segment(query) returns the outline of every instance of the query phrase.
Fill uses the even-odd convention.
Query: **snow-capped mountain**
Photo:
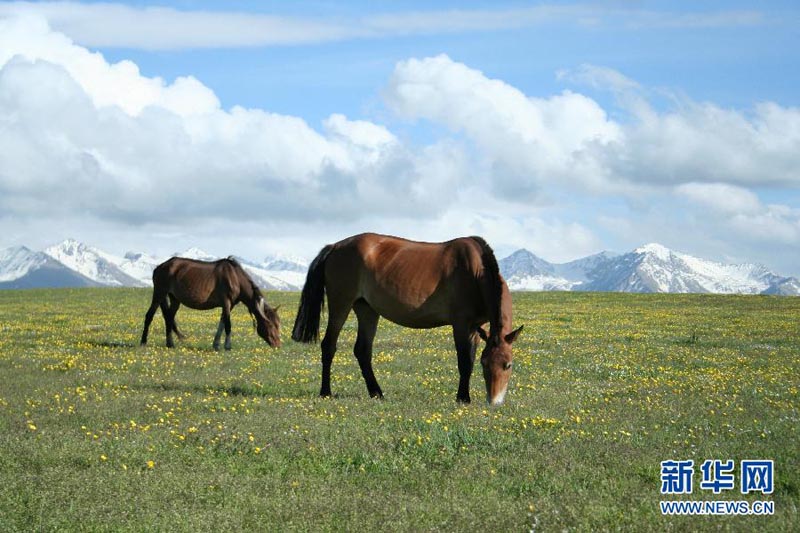
[[[265,257],[260,266],[261,268],[272,271],[278,271],[297,272],[302,273],[304,278],[309,266],[309,262],[300,257],[287,254],[280,253]]]
[[[127,252],[117,265],[124,273],[140,282],[144,286],[152,286],[152,274],[155,267],[163,261],[144,253],[136,252]]]
[[[697,258],[656,244],[647,244],[628,253],[620,255],[605,252],[562,264],[551,263],[526,250],[519,250],[498,262],[511,290],[534,291],[591,291],[750,294],[800,295],[800,280],[775,274],[763,266],[752,264],[731,265]],[[120,257],[70,239],[38,253],[22,246],[0,250],[0,288],[112,286],[152,286],[152,270],[167,258],[158,258],[143,253],[129,252]],[[308,263],[303,259],[281,255],[268,257],[259,263],[240,258],[236,258],[259,286],[269,290],[301,290],[304,284]],[[197,247],[173,255],[208,261],[218,259]]]
[[[19,246],[0,250],[0,288],[10,289],[15,288],[24,288],[47,287],[45,288],[96,286],[97,283],[66,267],[43,252],[35,252],[23,246]]]
[[[68,239],[41,252],[35,252],[23,246],[0,249],[0,288],[115,286],[141,287],[152,286],[152,273],[155,267],[169,257],[160,258],[139,252],[128,252],[122,258],[72,239]],[[242,258],[236,258],[259,286],[267,290],[300,290],[305,282],[306,260],[284,256],[267,258],[263,263],[255,263]],[[201,260],[212,261],[218,258],[198,248],[194,247],[172,255]]]
[[[258,264],[240,257],[235,257],[252,278],[256,284],[267,290],[283,290],[287,291],[300,290],[305,280],[306,263],[302,259],[292,260],[283,258],[281,263],[269,262]],[[118,266],[125,272],[138,280],[145,285],[152,286],[152,272],[157,265],[169,258],[167,257],[159,259],[142,253],[128,252],[123,260]],[[171,256],[207,261],[213,261],[221,259],[197,247],[193,247],[181,252],[176,252]]]
[[[583,290],[601,290],[633,292],[752,294],[792,292],[792,284],[798,282],[793,278],[785,278],[772,273],[762,265],[750,264],[727,264],[706,260],[671,250],[659,244],[650,243],[622,256],[611,264],[614,268],[595,272],[591,280]]]
[[[645,245],[626,254],[616,255],[606,252],[564,264],[551,264],[522,249],[499,263],[502,272],[512,290],[569,290],[610,292],[665,293],[775,294],[800,295],[800,281],[774,274],[761,265],[747,264],[730,265],[706,260],[671,250],[655,243]],[[528,268],[518,268],[521,264]]]
[[[42,265],[48,259],[45,255],[37,252],[33,252],[24,246],[19,246],[10,248],[0,251],[0,282],[10,281],[26,275],[30,271],[35,269]]]
[[[86,277],[100,285],[107,286],[143,286],[140,281],[124,272],[118,265],[122,263],[123,259],[112,255],[72,239],[68,239],[58,244],[45,248],[44,253],[68,268]]]
[[[499,261],[500,269],[511,290],[532,291],[563,291],[576,290],[578,286],[589,281],[589,273],[601,268],[616,256],[608,252],[604,252],[566,263],[560,264],[551,263],[526,250],[522,249]]]
[[[534,291],[569,290],[576,283],[556,274],[556,265],[545,261],[529,251],[521,249],[498,262],[501,271],[511,290]]]
[[[294,271],[275,270],[268,268],[268,265],[263,264],[259,265],[238,257],[234,257],[242,266],[259,286],[271,290],[279,290],[288,291],[301,290],[302,286],[305,281],[305,272],[301,273]],[[298,276],[302,277],[298,284]]]
[[[204,261],[214,261],[220,258],[214,256],[199,248],[195,247],[192,247],[182,252],[177,252],[172,255],[175,257],[180,257]]]

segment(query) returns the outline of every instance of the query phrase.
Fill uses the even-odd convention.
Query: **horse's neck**
[[[502,288],[499,305],[499,315],[497,318],[497,323],[490,323],[490,331],[499,335],[504,335],[508,333],[512,330],[512,301],[510,292],[504,279],[502,283]]]
[[[260,292],[255,287],[253,283],[244,272],[238,273],[239,295],[239,300],[245,304],[251,311],[255,310],[261,297]]]
[[[242,302],[246,305],[251,312],[257,310],[259,302],[261,298],[260,294],[258,294],[249,287],[240,293],[240,298]]]

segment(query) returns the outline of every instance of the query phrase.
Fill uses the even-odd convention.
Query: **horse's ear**
[[[505,341],[509,344],[513,343],[518,337],[522,330],[524,326],[520,326],[520,327],[506,335],[505,337]]]
[[[479,326],[476,329],[476,331],[480,337],[484,342],[487,342],[488,340],[489,335],[483,327]]]

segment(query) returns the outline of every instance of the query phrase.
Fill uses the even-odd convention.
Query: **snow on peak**
[[[669,260],[670,256],[674,254],[674,252],[668,248],[660,244],[656,243],[648,243],[634,250],[634,253],[653,255],[662,260]]]
[[[269,270],[280,271],[306,272],[310,263],[307,260],[301,257],[280,252],[266,257],[260,266],[265,269]]]
[[[135,281],[117,267],[122,261],[122,259],[87,245],[74,239],[66,239],[60,243],[46,248],[44,253],[68,268],[102,285],[115,286],[126,286]]]
[[[191,247],[183,252],[174,254],[175,256],[180,257],[199,260],[208,261],[212,261],[218,258],[214,256],[197,247]]]
[[[142,284],[148,286],[152,286],[152,274],[155,267],[163,261],[146,253],[129,251],[117,265],[125,274],[137,280]]]
[[[57,244],[51,245],[44,250],[45,253],[53,257],[57,255],[68,256],[76,256],[85,252],[89,248],[83,243],[72,238],[68,238]]]
[[[26,275],[30,270],[34,269],[44,263],[47,259],[43,254],[34,252],[23,246],[17,246],[0,250],[0,282],[12,281]]]

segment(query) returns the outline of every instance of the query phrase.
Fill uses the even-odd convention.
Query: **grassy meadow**
[[[242,305],[233,310],[233,351],[216,353],[210,348],[219,314],[181,309],[177,322],[187,336],[173,351],[164,347],[164,321],[156,315],[147,348],[137,346],[151,291],[140,289],[0,291],[0,530],[163,531],[261,530],[274,531],[370,531],[733,530],[798,531],[800,520],[800,297],[543,293],[515,294],[515,323],[526,327],[515,348],[514,371],[505,407],[486,408],[479,364],[472,378],[472,405],[456,405],[457,362],[449,330],[409,331],[382,320],[375,345],[375,371],[387,399],[370,400],[352,352],[356,329],[353,315],[343,331],[333,369],[333,399],[319,399],[319,346],[295,344],[289,338],[299,294],[269,293],[268,302],[281,305],[284,347],[275,351],[258,338]],[[658,501],[663,499],[775,501],[774,516],[662,517]],[[771,496],[739,494],[738,464],[741,459],[774,459],[776,488]],[[695,460],[695,490],[691,496],[661,497],[660,462],[671,459]],[[736,489],[718,495],[699,489],[699,466],[706,458],[737,461]]]

